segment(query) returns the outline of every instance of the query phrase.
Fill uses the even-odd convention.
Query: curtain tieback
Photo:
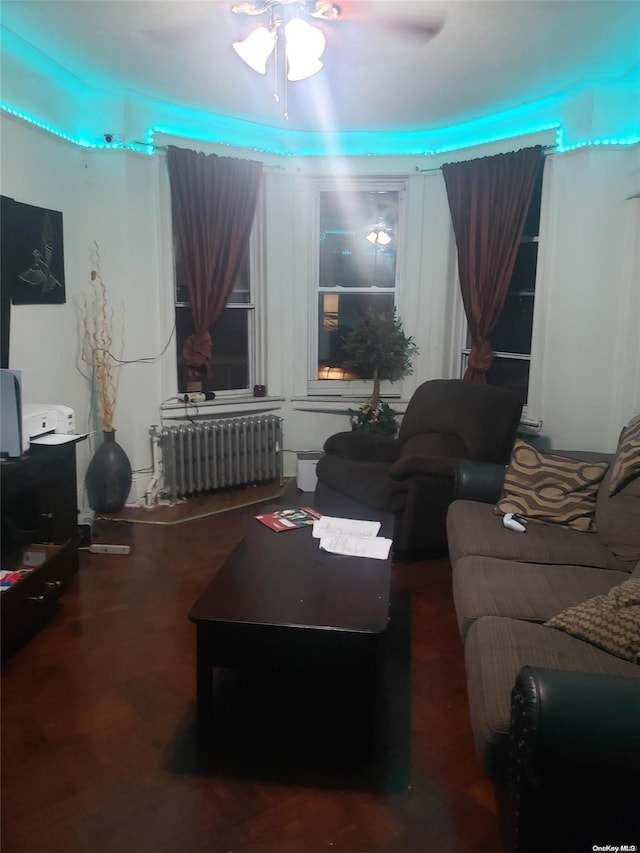
[[[202,374],[208,374],[210,361],[212,356],[212,340],[209,331],[206,330],[202,332],[197,332],[189,336],[185,341],[183,347],[183,357],[191,372]]]
[[[485,340],[473,344],[469,355],[468,364],[469,370],[473,373],[480,373],[485,374],[491,366],[494,360],[493,350],[489,341]]]

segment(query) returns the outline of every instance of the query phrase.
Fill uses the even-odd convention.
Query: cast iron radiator
[[[163,491],[172,503],[181,497],[237,486],[263,483],[276,480],[282,485],[282,419],[272,414],[203,421],[195,424],[182,424],[174,426],[152,427],[152,439],[156,440],[162,455]]]

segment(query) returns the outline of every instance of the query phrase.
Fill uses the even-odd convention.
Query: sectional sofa
[[[636,419],[624,445],[624,432],[616,455],[540,452],[517,440],[509,467],[462,462],[456,476],[456,499],[448,510],[447,528],[456,612],[464,650],[471,721],[479,759],[506,807],[506,849],[552,850],[597,849],[596,844],[639,844],[640,832],[640,418]],[[583,497],[580,476],[591,482],[581,509],[556,499],[565,468],[569,477],[580,474],[568,491]],[[532,514],[525,532],[515,532],[502,524],[506,509]],[[536,482],[529,492],[522,485],[530,475]],[[621,451],[626,453],[624,477],[620,477]],[[516,449],[522,452],[524,461],[518,473]],[[551,473],[537,470],[551,463]]]

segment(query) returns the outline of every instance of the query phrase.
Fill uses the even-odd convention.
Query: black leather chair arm
[[[336,454],[355,461],[365,461],[390,463],[396,460],[400,454],[401,446],[395,438],[374,433],[363,430],[337,433],[329,437],[325,443],[324,450],[326,454]]]
[[[612,831],[622,844],[637,844],[640,840],[640,818],[636,798],[640,766],[640,678],[566,671],[526,665],[519,673],[512,694],[511,734],[508,778],[509,800],[510,848],[518,850],[562,850],[591,849]]]
[[[467,460],[458,460],[454,473],[454,499],[471,500],[495,504],[500,499],[506,470],[506,466],[497,464],[471,461]]]
[[[517,749],[528,767],[531,781],[553,771],[553,765],[592,768],[597,767],[599,772],[623,773],[632,769],[640,774],[640,678],[566,671],[537,667],[524,667],[517,678],[513,694],[513,723]]]

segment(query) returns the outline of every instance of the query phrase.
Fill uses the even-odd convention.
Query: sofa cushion
[[[622,433],[612,466],[612,472],[609,484],[609,495],[613,496],[632,480],[640,475],[640,414],[632,419]]]
[[[504,781],[507,764],[511,693],[517,674],[526,665],[584,672],[640,677],[640,667],[615,656],[567,634],[536,623],[501,617],[488,616],[477,620],[468,631],[465,646],[467,686],[472,725],[476,746],[487,775],[495,781]]]
[[[587,566],[620,571],[631,571],[632,565],[619,561],[602,542],[596,533],[586,533],[554,525],[529,525],[526,533],[518,533],[504,528],[502,517],[495,515],[492,505],[474,501],[457,500],[449,508],[447,518],[448,545],[450,558],[453,564],[461,557],[471,555],[487,556],[529,563]]]
[[[640,579],[629,579],[604,594],[595,596],[563,611],[546,622],[546,626],[558,629],[605,650],[610,653],[633,663],[640,663]]]
[[[478,556],[467,556],[456,561],[453,570],[453,593],[460,634],[464,637],[472,623],[483,616],[503,616],[543,623],[563,610],[597,595],[605,594],[613,587],[628,579],[628,573],[583,566],[536,564]]]
[[[608,549],[631,570],[640,559],[640,476],[633,479],[613,496],[609,495],[609,483],[613,472],[609,471],[606,476],[598,493],[596,505],[596,521],[599,537]]]
[[[609,465],[605,462],[588,462],[541,452],[523,440],[516,438],[505,476],[502,496],[496,507],[496,511],[502,513],[513,512],[521,514],[535,522],[560,525],[582,531],[590,531],[596,529],[594,520],[597,492]]]

